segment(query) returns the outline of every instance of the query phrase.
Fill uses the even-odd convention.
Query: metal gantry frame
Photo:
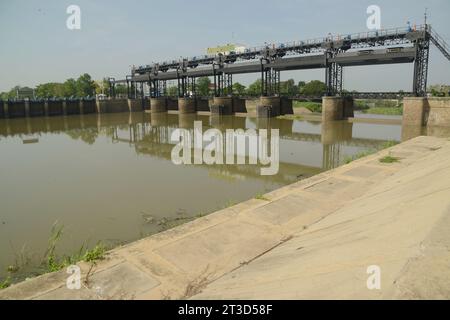
[[[224,71],[217,70],[214,66],[213,74],[214,96],[217,97],[229,95],[232,95],[233,91],[233,79],[232,74],[228,74],[223,72]]]
[[[108,79],[109,85],[110,97],[115,98],[116,96],[116,87],[115,89],[116,82],[115,78],[111,77],[109,78]]]
[[[280,70],[291,70],[284,67],[277,68],[277,61],[282,61],[285,55],[300,55],[315,52],[324,54],[325,81],[327,89],[326,95],[343,95],[343,67],[351,64],[342,61],[341,54],[351,50],[366,49],[371,52],[373,48],[398,49],[398,45],[409,49],[410,56],[400,57],[404,63],[410,57],[409,62],[414,62],[413,94],[417,96],[426,96],[430,43],[434,43],[446,56],[450,58],[450,52],[446,44],[433,33],[430,26],[426,24],[415,28],[399,28],[339,36],[322,38],[277,45],[267,45],[237,53],[233,52],[211,56],[184,58],[179,61],[164,62],[132,69],[132,76],[127,77],[128,96],[136,95],[137,89],[133,88],[136,82],[146,81],[141,78],[148,76],[148,80],[150,95],[158,96],[167,94],[167,89],[162,79],[166,80],[177,79],[179,97],[185,97],[195,95],[196,89],[195,81],[199,73],[191,71],[201,65],[213,65],[211,73],[205,75],[205,71],[199,72],[206,76],[214,76],[214,96],[220,96],[232,94],[232,73],[243,73],[235,67],[230,70],[226,67],[238,61],[255,60],[256,70],[258,64],[257,59],[261,60],[261,95],[280,95]],[[114,78],[110,78],[110,96],[115,96]],[[171,76],[164,76],[169,70],[173,70]],[[243,70],[248,67],[244,65]],[[342,65],[336,62],[341,61]]]
[[[326,55],[325,82],[327,89],[326,95],[329,96],[342,95],[343,85],[343,67],[339,64],[334,61],[333,60],[340,51],[339,49],[331,49],[326,51]]]
[[[147,82],[149,90],[149,95],[151,98],[155,98],[165,96],[167,95],[167,84],[165,80],[149,79],[149,81]]]
[[[274,58],[260,58],[261,68],[261,96],[280,96],[280,84],[281,80],[280,75],[280,71],[270,67],[267,67],[268,63]]]
[[[417,97],[426,96],[427,92],[427,81],[429,61],[430,39],[428,32],[425,32],[424,38],[417,38],[415,45],[416,53],[416,57],[414,63],[414,68],[413,91]]]

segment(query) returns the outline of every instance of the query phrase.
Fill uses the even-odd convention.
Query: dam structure
[[[231,114],[237,112],[245,112],[245,105],[238,96],[233,95],[233,75],[254,73],[258,75],[262,82],[257,114],[260,117],[270,117],[292,113],[292,101],[280,95],[280,75],[282,71],[314,69],[325,69],[326,94],[323,98],[323,120],[339,120],[353,116],[353,98],[362,94],[343,93],[343,74],[345,67],[396,64],[408,63],[413,64],[412,90],[408,92],[365,93],[361,96],[369,96],[373,98],[382,98],[395,96],[412,97],[417,99],[405,99],[407,121],[425,123],[424,116],[426,107],[427,83],[430,47],[433,43],[449,61],[450,51],[447,44],[428,23],[414,28],[397,28],[334,36],[330,34],[325,37],[288,43],[275,44],[246,49],[241,52],[231,52],[200,56],[156,63],[132,68],[131,74],[121,81],[110,77],[111,96],[115,96],[115,85],[119,83],[127,85],[128,98],[144,100],[148,91],[151,109],[157,112],[176,109],[181,113],[192,113],[198,111],[208,111],[219,114]],[[214,97],[209,109],[204,107],[204,98],[196,94],[196,79],[200,77],[214,77]],[[177,100],[169,99],[167,91],[168,80],[177,82]]]

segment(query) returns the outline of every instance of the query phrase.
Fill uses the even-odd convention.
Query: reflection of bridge
[[[195,79],[199,77],[209,76],[214,77],[214,90],[215,96],[222,96],[232,94],[232,74],[260,73],[262,81],[261,96],[279,95],[280,71],[292,70],[313,69],[321,68],[326,70],[325,82],[327,86],[327,95],[340,95],[342,91],[342,76],[344,67],[404,63],[414,63],[413,86],[413,94],[419,96],[425,96],[426,92],[430,41],[450,60],[449,48],[446,44],[429,25],[423,25],[416,29],[402,28],[383,30],[338,36],[329,36],[322,38],[275,45],[268,45],[257,48],[249,49],[239,53],[235,52],[230,53],[188,58],[133,68],[130,75],[124,80],[115,81],[111,78],[111,94],[114,95],[114,83],[127,83],[129,97],[131,91],[138,92],[136,84],[140,84],[140,92],[143,97],[145,83],[151,97],[167,96],[166,80],[178,80],[178,97],[187,97],[196,91]],[[132,91],[130,85],[136,88]]]
[[[96,114],[80,116],[36,118],[20,118],[0,121],[0,137],[34,135],[53,132],[66,133],[71,137],[92,144],[101,133],[111,136],[113,142],[125,142],[135,147],[136,152],[162,158],[168,160],[173,146],[170,137],[172,130],[179,128],[183,128],[193,131],[193,121],[201,121],[206,128],[214,127],[222,131],[233,128],[248,129],[249,125],[257,129],[268,129],[275,128],[280,130],[280,139],[288,141],[305,141],[323,144],[322,163],[321,168],[289,163],[280,158],[280,175],[277,179],[282,179],[286,183],[294,181],[299,174],[309,175],[338,166],[342,160],[342,147],[349,146],[363,148],[376,148],[384,142],[383,140],[352,138],[353,124],[344,121],[321,124],[321,133],[304,133],[292,131],[294,121],[277,119],[262,119],[239,117],[220,117],[197,115],[152,114],[150,118],[149,114],[137,113],[120,114]],[[233,175],[259,175],[259,168],[252,166],[208,166],[211,170],[223,173],[227,172]],[[123,131],[127,132],[124,138]],[[250,123],[245,123],[249,119]]]
[[[171,156],[170,153],[173,147],[174,143],[170,141],[170,136],[173,129],[182,128],[189,130],[193,135],[193,121],[202,121],[203,125],[208,124],[205,129],[212,127],[219,129],[223,133],[229,128],[239,129],[249,129],[246,125],[246,118],[242,117],[219,117],[196,115],[185,115],[153,114],[151,118],[150,126],[144,127],[138,125],[130,126],[129,138],[120,138],[116,130],[112,140],[125,142],[134,144],[138,152],[150,154],[169,160]],[[256,129],[280,129],[280,139],[291,141],[303,141],[321,143],[323,147],[322,164],[320,168],[324,170],[336,167],[342,162],[342,147],[348,146],[369,149],[376,149],[385,142],[385,140],[354,138],[352,136],[353,123],[343,122],[345,121],[322,124],[321,134],[307,133],[296,132],[292,130],[294,122],[292,120],[270,119],[258,119],[250,118],[254,123]],[[284,162],[280,158],[280,168],[290,166],[298,166]]]

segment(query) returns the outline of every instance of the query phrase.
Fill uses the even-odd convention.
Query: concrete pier
[[[281,115],[285,115],[294,114],[293,107],[293,101],[290,99],[286,97],[282,97],[281,99],[280,114]]]
[[[150,99],[150,103],[151,113],[160,113],[167,112],[168,108],[168,99],[165,97],[160,97],[156,98],[152,98]]]
[[[322,122],[331,121],[341,120],[343,119],[344,111],[344,99],[341,97],[327,96],[322,98]]]
[[[145,102],[145,100],[141,99],[128,99],[127,104],[128,102],[128,111],[131,112],[137,112],[142,111],[144,110],[143,105]]]
[[[264,97],[260,97],[259,105],[257,107],[257,117],[275,117],[280,115],[281,113],[281,98],[279,97],[266,97],[262,96]]]
[[[179,98],[178,101],[178,106],[179,114],[183,114],[196,113],[197,109],[196,108],[196,99],[194,98]]]
[[[428,105],[428,109],[429,110],[425,109],[425,114],[427,117],[427,126],[450,126],[450,97],[444,97],[442,98],[434,97],[427,99]]]
[[[403,100],[404,105],[403,108],[403,113],[402,124],[406,126],[421,126],[425,124],[425,111],[427,108],[427,99],[423,97],[405,97]]]
[[[405,97],[403,100],[403,117],[402,124],[405,126],[441,126],[450,127],[450,97],[431,97],[427,98],[423,97]]]
[[[214,96],[213,103],[210,108],[212,116],[213,115],[229,115],[233,114],[233,98],[231,97],[215,97]]]

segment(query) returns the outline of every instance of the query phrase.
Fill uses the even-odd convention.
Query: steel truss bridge
[[[406,63],[414,63],[413,84],[411,93],[366,93],[361,96],[383,97],[388,96],[400,97],[409,95],[418,96],[426,96],[430,44],[433,43],[450,62],[450,49],[444,40],[427,24],[415,28],[398,28],[338,36],[329,36],[322,38],[251,48],[239,53],[233,52],[226,54],[208,55],[164,62],[132,68],[131,74],[121,81],[110,77],[110,95],[115,97],[115,84],[126,84],[129,98],[144,98],[144,85],[147,86],[150,97],[167,96],[167,81],[177,80],[179,98],[195,95],[197,77],[214,77],[214,96],[232,95],[233,74],[259,73],[262,80],[261,96],[276,96],[280,94],[280,71],[312,69],[325,69],[326,94],[330,96],[343,95],[343,67]],[[355,96],[359,94],[345,93]]]

